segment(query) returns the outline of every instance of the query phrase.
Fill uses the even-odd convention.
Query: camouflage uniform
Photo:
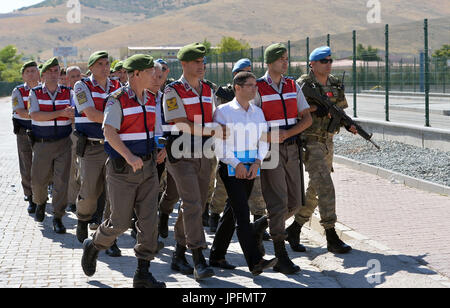
[[[333,143],[333,136],[340,131],[338,130],[332,133],[326,131],[331,120],[326,116],[320,117],[319,118],[315,112],[311,113],[313,119],[313,123],[303,134],[307,148],[303,154],[303,160],[305,168],[309,175],[309,180],[308,187],[306,191],[306,203],[295,216],[295,221],[301,225],[301,226],[309,220],[318,205],[321,218],[320,222],[324,229],[334,228],[337,219],[335,205],[335,191],[331,176],[334,146]],[[296,81],[302,86],[311,86],[313,83],[316,87],[315,91],[320,91],[328,96],[331,102],[344,109],[348,107],[344,92],[343,86],[337,78],[332,75],[329,76],[326,86],[320,85],[311,70],[310,75],[303,75]],[[306,97],[309,104],[315,105],[311,98]]]

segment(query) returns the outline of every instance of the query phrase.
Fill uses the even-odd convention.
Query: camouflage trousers
[[[216,214],[221,214],[224,210],[225,206],[228,196],[223,182],[218,172],[217,164],[217,159],[214,158],[212,170],[208,194],[208,202],[210,205],[210,212]],[[266,205],[264,199],[262,195],[260,177],[257,177],[254,182],[252,192],[248,201],[251,214],[254,215],[261,216],[265,215],[266,211]]]
[[[325,229],[334,228],[335,224],[337,220],[335,202],[335,191],[333,182],[331,177],[334,147],[332,139],[328,139],[325,143],[314,141],[307,141],[306,150],[303,154],[303,160],[305,169],[309,176],[309,181],[306,193],[306,199],[305,206],[301,207],[294,219],[301,225],[305,224],[310,218],[318,205],[321,219],[320,223]]]

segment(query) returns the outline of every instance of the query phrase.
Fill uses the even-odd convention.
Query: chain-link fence
[[[309,54],[317,47],[327,45],[331,47],[334,61],[332,74],[342,79],[345,73],[346,92],[354,93],[353,102],[353,115],[357,116],[357,107],[356,96],[360,93],[373,93],[384,94],[386,103],[381,107],[386,114],[385,119],[389,121],[389,95],[398,91],[405,95],[423,95],[426,105],[430,93],[438,93],[443,95],[449,92],[450,75],[448,49],[447,56],[438,56],[436,51],[450,47],[450,24],[446,18],[415,22],[401,25],[380,27],[367,30],[358,30],[351,32],[283,42],[288,48],[289,54],[289,68],[288,75],[297,78],[302,75],[309,72]],[[249,58],[252,62],[252,69],[256,76],[262,76],[266,68],[263,59],[264,51],[267,46],[260,46],[249,49],[223,54],[211,54],[207,56],[206,73],[205,78],[219,85],[223,85],[232,82],[232,68],[235,62],[242,58]],[[182,72],[180,62],[171,62],[171,76],[177,80]],[[426,117],[425,125],[429,127],[429,115],[425,109]],[[350,96],[349,103],[353,101]]]

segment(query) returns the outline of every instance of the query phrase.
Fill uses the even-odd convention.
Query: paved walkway
[[[355,172],[343,165],[337,165],[334,177],[336,184],[339,221],[375,241],[355,237],[348,242],[355,248],[350,255],[337,256],[327,252],[325,239],[315,229],[303,228],[302,241],[308,248],[308,253],[289,253],[302,270],[298,275],[287,276],[269,271],[255,278],[249,273],[235,236],[231,245],[228,260],[239,267],[233,271],[216,270],[217,276],[199,283],[191,276],[185,276],[172,272],[169,265],[174,246],[173,229],[176,213],[171,216],[169,237],[164,241],[166,246],[152,263],[151,270],[158,279],[165,281],[170,288],[203,287],[233,288],[238,287],[369,287],[450,287],[448,234],[450,228],[448,224],[449,212],[444,209],[450,206],[449,198],[413,190],[361,172]],[[136,266],[136,260],[133,254],[134,241],[128,232],[119,238],[118,245],[122,248],[123,258],[110,258],[102,252],[99,258],[96,276],[89,278],[83,274],[80,264],[82,249],[75,236],[76,217],[71,213],[65,216],[63,220],[68,229],[67,235],[56,235],[51,228],[51,207],[47,207],[47,217],[43,223],[37,223],[27,214],[20,181],[15,142],[7,99],[0,99],[0,287],[130,287]],[[268,258],[274,254],[272,242],[265,242]],[[213,236],[207,233],[208,244],[212,244]],[[386,249],[379,243],[389,246],[391,250]]]

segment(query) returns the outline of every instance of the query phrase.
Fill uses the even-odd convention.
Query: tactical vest
[[[257,79],[258,90],[261,97],[261,108],[265,116],[266,121],[268,122],[269,128],[278,127],[281,129],[288,130],[297,124],[298,119],[297,90],[295,80],[285,78],[286,82],[283,87],[280,95],[271,85],[266,82],[264,78]],[[288,139],[295,138],[292,137]]]
[[[310,75],[303,75],[298,79],[299,84],[305,87],[311,87],[315,86],[315,91],[320,91],[321,95],[325,94],[329,98],[330,102],[335,104],[341,108],[344,109],[348,107],[347,102],[345,98],[344,90],[340,82],[337,78],[330,74],[328,81],[330,82],[326,86],[322,86],[315,78],[311,71]],[[313,112],[311,114],[313,122],[311,126],[305,130],[304,135],[318,137],[324,140],[329,138],[333,138],[334,134],[338,133],[339,129],[332,133],[326,132],[329,126],[331,121],[327,116],[319,117]]]
[[[25,84],[23,84],[17,87],[17,88],[20,93],[24,103],[25,110],[29,110],[30,105],[29,100],[29,95],[30,89],[26,90],[25,88]],[[31,119],[23,118],[18,114],[15,111],[13,114],[13,118],[16,119],[20,126],[26,129],[31,130],[32,126],[31,121]]]
[[[60,117],[53,120],[47,121],[36,121],[32,120],[32,131],[34,136],[38,138],[57,140],[67,137],[72,133],[72,121],[68,118]],[[44,92],[43,87],[39,86],[33,89],[39,104],[39,110],[43,112],[52,112],[62,110],[71,106],[71,92],[70,88],[60,85],[59,87],[60,91],[57,95],[54,101],[51,98],[48,93]]]
[[[132,153],[137,156],[143,156],[150,155],[153,151],[155,147],[154,134],[156,118],[156,103],[154,95],[148,91],[146,91],[146,95],[147,99],[144,106],[138,102],[136,97],[130,98],[124,89],[121,87],[120,92],[116,92],[115,96],[120,103],[122,111],[122,123],[118,135],[123,142]],[[105,150],[109,157],[113,159],[121,157],[119,153],[113,149],[107,140],[105,140]]]
[[[97,123],[89,120],[85,113],[80,113],[76,109],[75,116],[75,127],[77,131],[85,135],[90,138],[100,139],[104,139],[104,137],[101,123]],[[88,87],[95,105],[95,109],[99,111],[104,112],[106,103],[106,99],[110,93],[115,91],[120,88],[120,83],[116,80],[110,80],[111,85],[109,89],[108,88],[109,93],[105,92],[100,86],[94,86],[92,82],[89,78],[86,78],[81,81]]]

